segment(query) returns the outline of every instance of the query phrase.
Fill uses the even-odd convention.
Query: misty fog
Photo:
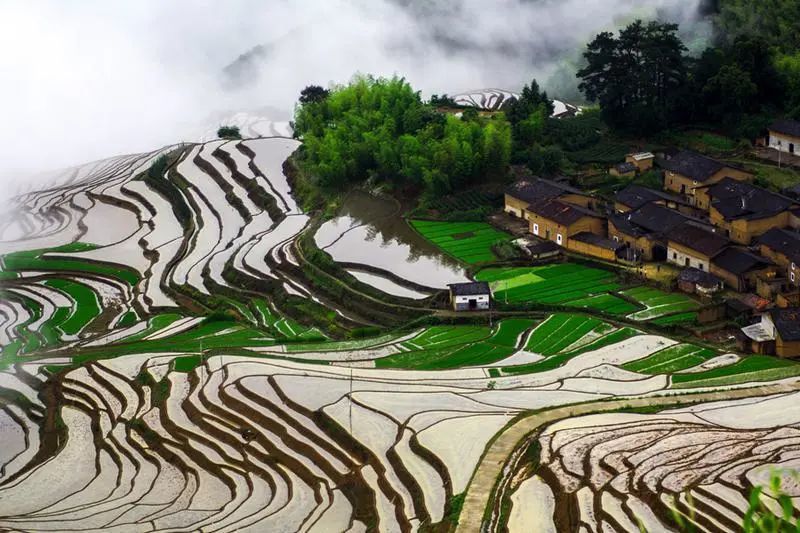
[[[4,126],[0,135],[0,175],[5,195],[15,190],[7,184],[37,170],[58,168],[113,155],[141,151],[184,140],[195,140],[227,113],[266,107],[274,120],[288,120],[299,89],[310,83],[346,82],[354,72],[405,76],[424,93],[455,93],[489,86],[517,90],[535,75],[555,96],[574,100],[574,68],[584,43],[598,31],[612,29],[633,19],[659,17],[686,23],[694,22],[699,0],[438,0],[429,4],[412,0],[134,0],[127,1],[93,0],[4,0],[0,4],[0,98]]]

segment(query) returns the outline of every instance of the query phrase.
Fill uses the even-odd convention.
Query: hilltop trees
[[[296,109],[294,123],[295,135],[304,140],[300,162],[304,169],[324,187],[337,187],[369,180],[390,184],[395,187],[422,191],[430,197],[447,193],[464,185],[505,176],[511,151],[510,130],[507,122],[501,118],[489,119],[467,114],[464,118],[438,113],[431,105],[423,103],[419,94],[402,78],[394,77],[390,79],[357,76],[348,85],[335,87],[325,97],[301,100]]]
[[[517,146],[528,146],[539,138],[544,129],[546,120],[553,114],[553,104],[546,92],[540,90],[538,83],[534,78],[529,85],[525,85],[518,98],[509,101],[505,113],[511,126],[514,141]]]
[[[687,79],[687,63],[684,55],[686,48],[677,35],[678,26],[674,24],[654,22],[645,23],[637,20],[619,32],[618,38],[609,32],[601,32],[588,45],[584,55],[587,65],[576,73],[581,80],[579,87],[590,101],[600,102],[604,120],[613,127],[643,133],[655,131],[666,127],[675,116],[681,90]]]
[[[299,101],[302,104],[317,103],[326,99],[329,95],[330,91],[320,86],[314,85],[310,85],[301,90]]]

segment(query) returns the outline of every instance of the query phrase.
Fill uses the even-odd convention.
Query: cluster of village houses
[[[800,190],[796,188],[776,193],[752,184],[754,175],[741,168],[688,150],[661,154],[643,153],[630,154],[625,161],[610,170],[613,175],[631,177],[656,167],[663,173],[663,189],[657,190],[633,184],[618,192],[614,198],[613,207],[562,181],[533,178],[517,181],[505,193],[505,212],[527,221],[530,243],[527,248],[534,258],[543,258],[566,251],[609,262],[640,264],[644,262],[669,262],[681,268],[677,283],[682,290],[708,297],[727,288],[743,295],[732,300],[734,305],[749,305],[760,313],[761,321],[742,330],[743,349],[786,356],[800,356]],[[800,148],[800,122],[780,121],[771,127],[765,145],[792,155]]]

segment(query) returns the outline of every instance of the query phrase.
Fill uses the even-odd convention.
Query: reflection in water
[[[401,297],[413,299],[417,300],[426,298],[431,295],[422,292],[409,289],[385,277],[368,272],[348,269],[348,272],[361,282],[377,288],[385,293]]]
[[[338,216],[322,225],[315,236],[316,243],[337,261],[362,264],[386,270],[400,277],[421,285],[437,289],[443,288],[448,284],[467,280],[464,269],[453,259],[447,256],[412,229],[400,215],[400,207],[393,201],[376,197],[362,191],[352,191],[346,198]],[[379,289],[387,292],[384,284],[365,281]]]

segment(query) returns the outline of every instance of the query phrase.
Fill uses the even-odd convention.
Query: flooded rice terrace
[[[447,256],[413,229],[401,215],[401,207],[395,200],[382,198],[360,190],[354,190],[347,195],[337,216],[323,224],[316,233],[315,240],[318,247],[325,251],[361,281],[390,294],[412,298],[424,298],[431,292],[444,288],[448,284],[468,280],[465,270],[453,259]],[[406,286],[397,281],[411,282]]]

